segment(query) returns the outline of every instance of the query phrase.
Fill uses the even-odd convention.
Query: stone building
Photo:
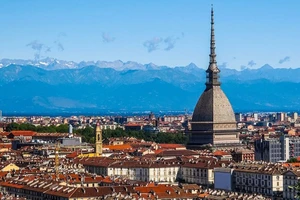
[[[237,125],[234,112],[230,103],[228,99],[225,94],[221,88],[221,83],[219,79],[220,70],[217,66],[215,47],[214,20],[213,8],[211,11],[211,29],[210,52],[210,60],[208,69],[206,71],[206,88],[200,97],[195,107],[191,123],[191,130],[187,132],[189,136],[189,141],[187,147],[191,149],[197,149],[201,147],[201,145],[205,145],[209,144],[214,145],[218,145],[239,144],[239,133],[237,130]]]

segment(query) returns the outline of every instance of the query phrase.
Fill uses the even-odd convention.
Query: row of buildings
[[[273,113],[275,112],[267,113],[264,112],[260,113],[235,113],[235,117],[237,122],[261,122],[263,121],[272,123],[287,122],[291,122],[293,123],[297,121],[299,117],[297,112],[292,112],[286,113],[288,112],[281,112]]]
[[[283,134],[278,138],[279,137],[273,138],[267,138],[267,139],[262,136],[262,138],[255,141],[254,145],[255,151],[255,160],[261,161],[260,160],[268,162],[285,162],[292,158],[296,158],[300,156],[300,137],[289,136],[284,134]]]
[[[220,168],[214,168],[215,186],[214,184],[215,189],[222,189],[230,191],[242,192],[249,193],[256,193],[271,197],[273,199],[282,199],[286,200],[291,199],[296,199],[299,192],[296,187],[299,183],[300,176],[300,172],[299,163],[277,163],[255,162],[250,163],[239,163]]]
[[[300,163],[285,163],[289,158],[298,156],[300,151],[299,141],[298,137],[277,137],[278,133],[274,132],[274,137],[266,138],[264,134],[260,134],[261,129],[268,127],[277,122],[284,124],[288,121],[293,122],[295,128],[298,121],[298,115],[294,113],[291,118],[281,113],[261,117],[257,114],[242,119],[240,115],[235,115],[228,99],[220,87],[221,83],[219,78],[220,70],[217,65],[215,48],[214,15],[212,8],[211,13],[210,57],[209,65],[206,71],[206,86],[195,107],[192,117],[185,116],[156,118],[152,113],[146,117],[123,118],[119,117],[106,117],[98,118],[72,117],[68,119],[56,118],[47,119],[40,117],[17,119],[22,123],[30,121],[33,125],[46,125],[71,124],[78,128],[82,128],[97,123],[95,130],[95,144],[91,144],[93,152],[82,152],[82,145],[65,145],[61,149],[59,142],[52,147],[54,156],[36,153],[49,148],[46,144],[39,146],[27,144],[14,151],[8,148],[0,153],[1,160],[0,165],[1,172],[0,195],[6,199],[10,196],[35,200],[48,199],[72,200],[85,199],[229,199],[295,199],[297,192],[294,187],[298,184]],[[147,130],[153,132],[159,131],[174,132],[185,132],[189,138],[187,146],[188,150],[182,145],[174,145],[169,146],[140,140],[125,139],[109,141],[103,146],[102,134],[101,129],[115,129],[122,126],[125,130]],[[28,134],[18,135],[15,131],[4,135],[8,141],[33,139],[33,137],[43,137],[51,140],[50,135]],[[13,118],[5,118],[7,123],[16,122]],[[259,129],[249,131],[250,125]],[[241,122],[239,127],[236,121]]]

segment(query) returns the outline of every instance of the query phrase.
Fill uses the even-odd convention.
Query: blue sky
[[[216,47],[218,66],[225,65],[230,68],[240,69],[242,67],[257,68],[267,63],[276,68],[295,68],[300,67],[299,61],[300,33],[300,1],[272,0],[273,1],[251,0],[244,1],[228,0],[201,1],[197,0],[64,0],[45,0],[41,1],[35,0],[2,0],[0,8],[0,58],[11,58],[32,59],[36,56],[40,58],[49,57],[66,60],[79,61],[99,60],[112,61],[116,60],[129,61],[136,61],[144,64],[152,62],[158,65],[179,66],[185,66],[192,62],[203,68],[208,66],[210,23],[210,3],[214,4],[215,15]]]

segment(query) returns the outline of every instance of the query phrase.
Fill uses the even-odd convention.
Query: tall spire
[[[214,16],[213,5],[210,6],[212,6],[211,9],[211,32],[210,47],[210,64],[212,63],[216,63],[215,45],[215,41],[214,26]]]
[[[207,74],[207,78],[206,85],[210,87],[215,85],[216,86],[220,85],[219,79],[219,75],[218,74],[220,71],[217,66],[216,56],[215,49],[215,42],[214,23],[214,13],[213,6],[212,4],[211,11],[211,30],[210,49],[210,56],[209,54],[210,59],[209,66],[207,70],[206,69]]]

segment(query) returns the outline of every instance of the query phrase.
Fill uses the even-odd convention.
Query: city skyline
[[[0,99],[0,144],[1,150],[0,199],[121,199],[266,199],[296,199],[300,189],[300,119],[299,115],[300,99],[300,68],[288,68],[297,64],[298,33],[297,20],[298,13],[295,4],[288,4],[280,0],[274,0],[271,9],[268,2],[221,0],[209,1],[183,0],[148,1],[124,0],[106,1],[102,0],[28,1],[13,0],[4,2],[0,10],[0,22],[3,30],[0,39],[0,90],[4,92]]]
[[[234,1],[222,1],[218,0],[202,2],[191,0],[187,2],[180,1],[146,2],[126,1],[126,5],[123,1],[106,2],[102,1],[91,1],[87,3],[83,1],[45,1],[41,2],[31,1],[5,1],[0,8],[0,21],[2,25],[0,59],[6,58],[17,59],[38,59],[49,57],[66,60],[79,61],[99,60],[112,61],[116,60],[129,61],[134,61],[142,63],[154,63],[158,65],[177,66],[185,66],[192,62],[202,68],[206,68],[208,64],[208,54],[209,16],[210,4],[213,3],[216,12],[215,21],[217,47],[216,51],[219,66],[237,69],[246,68],[258,68],[267,63],[276,68],[295,68],[299,67],[296,59],[299,43],[296,39],[300,29],[296,26],[299,13],[296,12],[298,2],[287,3],[281,0],[273,1],[272,7],[269,2],[247,1],[240,2]]]

